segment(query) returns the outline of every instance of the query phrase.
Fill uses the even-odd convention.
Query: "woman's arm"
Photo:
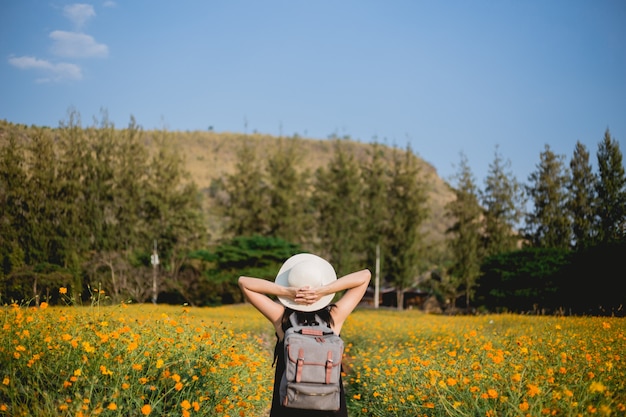
[[[295,297],[295,289],[278,285],[271,281],[252,277],[240,276],[238,280],[238,284],[247,300],[272,323],[275,327],[280,328],[284,307],[280,304],[271,299],[268,295],[283,296],[293,298]]]

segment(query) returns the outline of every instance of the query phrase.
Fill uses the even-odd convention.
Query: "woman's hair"
[[[291,314],[294,313],[296,314],[296,318],[298,323],[308,325],[314,325],[316,321],[316,315],[323,321],[331,327],[334,323],[331,313],[332,310],[335,306],[335,304],[331,304],[321,309],[316,311],[308,312],[297,311],[286,307],[282,317],[282,321],[281,325],[284,331],[291,326],[290,319]]]

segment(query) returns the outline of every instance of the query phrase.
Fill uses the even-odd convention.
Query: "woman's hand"
[[[294,300],[297,304],[308,305],[312,304],[318,301],[323,295],[319,288],[303,287],[295,289],[295,293]]]

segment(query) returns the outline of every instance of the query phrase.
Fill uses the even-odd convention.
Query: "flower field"
[[[254,416],[267,416],[272,390],[274,337],[268,322],[249,305],[206,308],[142,305],[74,307],[47,307],[44,302],[40,308],[5,306],[0,311],[3,329],[0,339],[0,416]],[[626,416],[626,320],[618,318],[586,318],[497,315],[462,317],[433,316],[414,311],[360,310],[355,311],[341,331],[346,344],[344,379],[351,416]]]

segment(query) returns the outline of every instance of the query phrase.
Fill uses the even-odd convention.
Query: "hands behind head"
[[[291,287],[290,291],[292,294],[294,300],[297,304],[308,305],[312,304],[318,301],[322,296],[322,295],[318,288],[312,288],[307,286],[299,288]]]

